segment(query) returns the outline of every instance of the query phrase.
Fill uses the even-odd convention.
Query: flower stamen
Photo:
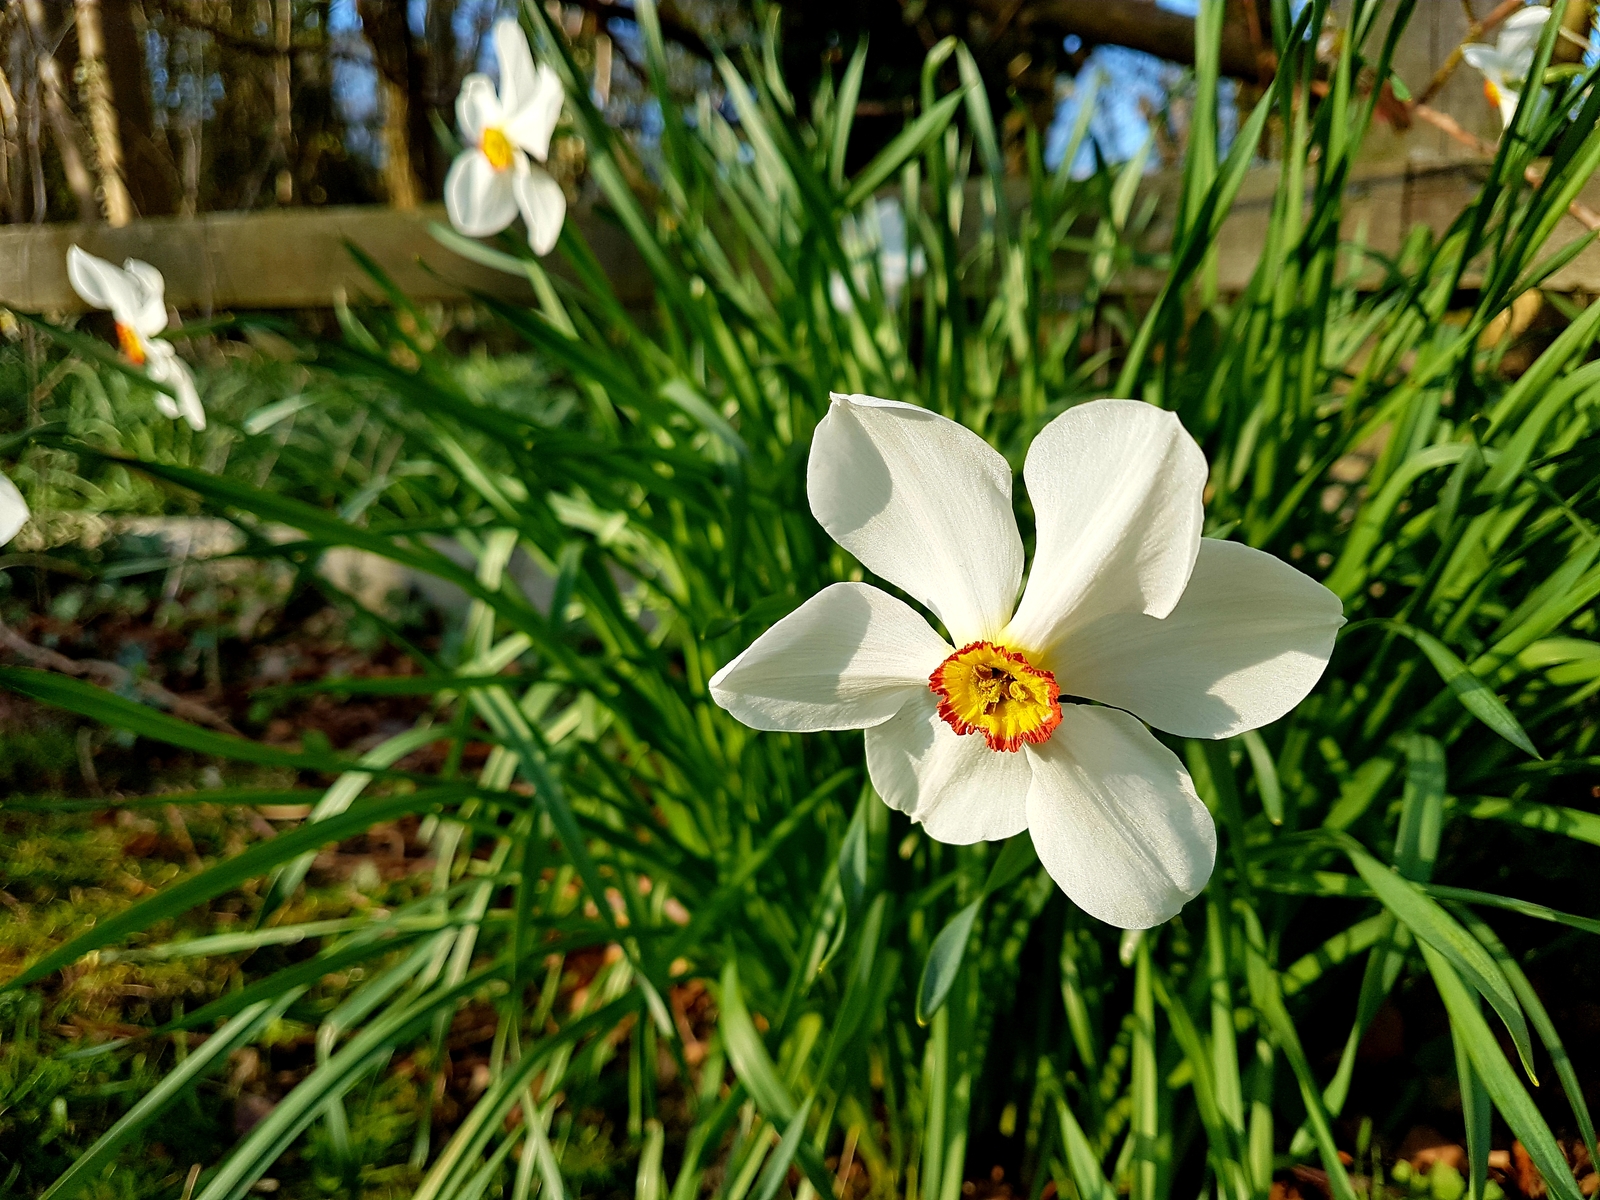
[[[1058,686],[1052,673],[1033,666],[1025,656],[984,640],[970,643],[945,660],[930,676],[930,689],[941,698],[937,713],[959,734],[981,733],[992,750],[1014,752],[1026,743],[1042,744],[1062,721]]]
[[[147,357],[143,342],[138,333],[131,327],[121,322],[116,322],[115,328],[120,348],[127,359],[136,366],[143,366]]]
[[[503,131],[495,126],[484,130],[480,142],[480,149],[496,171],[504,171],[512,165],[514,154],[512,143]]]

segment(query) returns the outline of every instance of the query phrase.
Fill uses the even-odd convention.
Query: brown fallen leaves
[[[1382,1190],[1393,1200],[1408,1196],[1417,1200],[1441,1200],[1463,1191],[1469,1164],[1465,1147],[1428,1126],[1416,1126],[1404,1138],[1387,1173],[1388,1180]],[[1544,1200],[1550,1189],[1521,1142],[1516,1141],[1508,1148],[1491,1149],[1487,1161],[1489,1180],[1504,1195],[1515,1200]],[[1298,1164],[1281,1174],[1272,1185],[1271,1200],[1324,1200],[1333,1194],[1325,1170]],[[1592,1198],[1600,1190],[1600,1177],[1590,1150],[1578,1139],[1557,1141],[1583,1196]],[[1371,1176],[1353,1175],[1352,1182],[1359,1196],[1372,1194]],[[1341,1159],[1350,1167],[1352,1159],[1341,1151]],[[1445,1173],[1435,1181],[1434,1172]]]

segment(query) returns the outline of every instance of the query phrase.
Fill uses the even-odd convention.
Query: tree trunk
[[[458,0],[430,0],[420,55],[414,55],[413,79],[425,106],[413,124],[414,134],[426,149],[427,168],[425,177],[431,195],[440,194],[449,163],[442,147],[432,131],[432,117],[437,116],[447,128],[454,128],[454,101],[465,72],[476,65],[466,65],[459,51],[455,28],[459,8]]]
[[[390,204],[397,208],[408,210],[418,207],[423,196],[414,165],[411,131],[412,114],[411,59],[407,21],[407,6],[404,0],[359,0],[358,9],[365,35],[372,49],[383,103],[384,176]]]
[[[76,198],[80,221],[95,221],[97,210],[94,185],[83,158],[77,135],[77,126],[66,100],[60,67],[51,49],[54,40],[48,29],[42,0],[22,0],[31,38],[35,72],[40,86],[42,106],[49,119],[67,181]]]
[[[133,0],[99,0],[104,48],[104,62],[117,109],[123,158],[123,176],[135,213],[145,216],[167,214],[173,211],[176,173],[166,140],[157,138],[145,66],[140,24],[136,23]]]
[[[124,178],[123,157],[116,100],[105,62],[105,51],[99,0],[75,0],[82,94],[88,107],[94,148],[97,161],[105,218],[113,228],[130,224],[134,214]]]
[[[383,172],[390,205],[403,210],[413,210],[421,204],[421,191],[414,168],[411,154],[409,93],[404,84],[384,76],[381,88],[384,105],[384,120],[383,135],[384,159]]]

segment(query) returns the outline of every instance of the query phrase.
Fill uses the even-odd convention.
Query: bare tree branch
[[[19,108],[4,67],[0,64],[0,190],[3,194],[7,215],[12,222],[24,220],[21,190],[23,181],[22,148],[22,134]],[[0,28],[0,34],[9,39],[11,21],[6,21]]]
[[[1195,20],[1159,7],[1151,0],[1036,0],[1024,6],[1017,20],[1035,29],[1042,26],[1078,36],[1091,43],[1119,45],[1149,53],[1174,62],[1190,65],[1194,62]],[[1276,64],[1269,51],[1258,52],[1245,25],[1229,21],[1223,25],[1220,69],[1224,75],[1254,80],[1263,74],[1270,75]]]
[[[43,95],[43,107],[49,118],[67,181],[77,201],[80,219],[87,222],[95,220],[97,214],[93,183],[83,159],[78,139],[76,123],[67,104],[61,70],[52,50],[42,0],[23,0],[26,23],[31,39],[36,72]]]
[[[1497,149],[1495,144],[1478,137],[1462,127],[1454,118],[1420,102],[1410,107],[1413,115],[1438,129],[1459,143],[1473,150],[1487,159],[1493,158]],[[1600,214],[1575,199],[1568,205],[1568,214],[1591,231],[1600,231]],[[1543,183],[1544,175],[1542,168],[1531,163],[1525,168],[1524,178],[1531,186],[1538,187]]]
[[[689,53],[707,61],[712,61],[716,55],[713,47],[695,30],[671,11],[670,7],[662,6],[658,11],[658,19],[663,36],[675,42]],[[620,19],[636,21],[636,14],[632,5],[614,2],[610,0],[566,0],[602,19]]]

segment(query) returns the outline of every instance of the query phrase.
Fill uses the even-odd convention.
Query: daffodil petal
[[[564,103],[564,89],[557,74],[546,65],[540,63],[535,72],[532,93],[518,108],[508,107],[506,131],[509,138],[538,161],[546,161],[552,135],[561,115]]]
[[[13,539],[29,518],[30,510],[16,485],[6,475],[0,474],[0,545],[7,543]]]
[[[145,373],[152,382],[172,385],[172,363],[175,357],[169,345],[159,341],[153,341],[147,344],[147,357],[144,365]],[[153,395],[153,402],[158,412],[168,419],[176,420],[184,417],[184,411],[178,399],[163,390],[156,390]]]
[[[142,297],[133,278],[110,262],[88,253],[75,245],[68,249],[67,262],[69,281],[76,292],[87,304],[99,309],[110,310],[117,321],[135,328]]]
[[[515,200],[527,227],[530,247],[540,256],[548,254],[557,242],[563,225],[567,206],[565,194],[559,183],[539,167],[531,166],[527,170],[519,172],[514,176],[512,183]]]
[[[177,355],[175,348],[165,341],[154,341],[149,344],[149,355],[146,367],[147,373],[153,381],[171,386],[177,394],[175,402],[163,393],[158,393],[157,402],[167,401],[161,408],[165,415],[174,418],[182,417],[196,432],[206,428],[206,416],[188,365]]]
[[[1503,23],[1494,49],[1508,61],[1515,73],[1514,78],[1521,79],[1529,70],[1545,25],[1551,16],[1552,8],[1542,5],[1529,5],[1515,12]]]
[[[124,270],[135,285],[137,305],[134,315],[133,328],[143,337],[150,337],[166,329],[168,317],[164,294],[165,282],[162,273],[149,263],[130,258],[125,261]]]
[[[856,582],[830,585],[772,627],[710,680],[709,689],[716,702],[745,724],[757,729],[803,732],[871,727],[891,718],[916,691],[928,692],[928,676],[951,651],[924,619],[903,602],[874,587]]]
[[[1482,44],[1468,44],[1462,47],[1463,60],[1498,85],[1503,81],[1504,71],[1507,65],[1505,57],[1492,47]]]
[[[1203,522],[1202,497],[1208,470],[1204,455],[1174,414],[1136,400],[1099,400],[1068,410],[1044,428],[1029,448],[1024,474],[1036,517],[1037,546],[1025,591],[1003,640],[1018,649],[1049,655],[1071,632],[1110,612],[1141,612],[1164,618],[1179,601],[1194,563]]]
[[[1028,828],[1039,857],[1062,890],[1083,910],[1106,923],[1126,929],[1150,928],[1170,918],[1203,889],[1214,867],[1216,844],[1215,826],[1181,763],[1134,717],[1115,709],[1064,704],[1062,724],[1046,743],[1025,747],[1033,772],[1026,803]]]
[[[1496,50],[1480,45],[1463,46],[1463,58],[1484,76],[1486,83],[1486,95],[1498,105],[1503,127],[1508,127],[1514,118],[1520,97],[1515,84],[1527,70],[1527,64],[1518,65]]]
[[[454,229],[467,236],[487,236],[505,229],[517,216],[517,200],[513,186],[513,173],[497,171],[481,151],[472,148],[457,156],[447,175],[444,188],[447,211]]]
[[[462,142],[469,146],[477,146],[485,129],[502,125],[504,111],[493,82],[488,76],[480,73],[472,73],[464,79],[456,100],[457,130]]]
[[[1503,128],[1509,127],[1514,119],[1520,102],[1521,92],[1503,84],[1496,89],[1497,100]]]
[[[526,37],[516,18],[503,18],[495,23],[492,32],[499,74],[499,97],[508,122],[530,104],[538,89],[534,59]]]
[[[1491,97],[1497,102],[1504,126],[1509,127],[1515,116],[1520,100],[1520,92],[1524,85],[1545,26],[1552,11],[1547,6],[1530,5],[1517,11],[1505,21],[1494,47],[1478,44],[1465,45],[1462,50],[1465,61],[1483,74],[1491,87]]]
[[[979,734],[959,735],[937,714],[937,699],[926,686],[908,700],[894,718],[866,730],[865,739],[869,775],[876,790],[889,806],[905,813],[937,841],[955,845],[1005,839],[1022,831],[1028,824],[1026,804],[1033,768],[1024,753],[993,751]]]
[[[1107,615],[1063,641],[1048,663],[1067,691],[1128,710],[1155,727],[1184,737],[1222,738],[1268,724],[1287,713],[1309,693],[1325,671],[1343,618],[1340,600],[1326,588],[1278,558],[1238,543],[1202,538],[1192,577],[1177,607],[1164,620],[1133,613]]]
[[[1003,457],[976,434],[953,421],[913,405],[858,395],[836,397],[815,433],[809,459],[807,483],[812,512],[831,537],[875,573],[900,587],[938,614],[957,645],[997,635],[1009,618],[1021,577],[1023,553],[1011,506],[1011,470]]]

